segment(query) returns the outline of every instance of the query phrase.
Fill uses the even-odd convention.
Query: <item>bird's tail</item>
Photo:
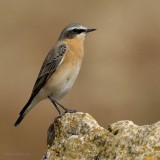
[[[34,105],[35,104],[33,104],[31,99],[29,99],[29,101],[27,103],[21,111],[17,120],[14,125],[14,127],[18,127],[16,126],[20,124],[20,123],[29,111]]]
[[[18,119],[17,120],[14,125],[14,127],[18,127],[16,126],[19,125],[19,124],[23,119],[25,116],[26,115],[19,115]]]

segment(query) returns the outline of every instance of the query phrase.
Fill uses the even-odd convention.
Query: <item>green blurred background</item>
[[[78,22],[92,28],[97,28],[97,31],[88,35],[85,42],[85,55],[80,74],[71,92],[60,102],[66,106],[84,112],[90,113],[102,126],[107,127],[107,125],[116,121],[125,119],[134,121],[137,124],[150,124],[159,120],[160,110],[160,27],[160,0],[137,0],[133,1],[125,0],[100,0],[102,1],[86,0],[77,1],[71,0],[66,1],[58,0],[37,0],[33,1],[29,0],[0,0],[0,103],[0,160],[41,159],[46,147],[47,130],[57,113],[52,104],[47,100],[41,102],[31,111],[18,128],[13,128],[13,124],[17,118],[20,111],[29,98],[33,86],[42,63],[47,53],[55,43],[63,27],[72,22]]]

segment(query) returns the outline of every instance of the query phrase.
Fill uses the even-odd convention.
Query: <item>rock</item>
[[[133,122],[129,121],[120,121],[109,125],[107,129],[100,126],[93,117],[86,113],[76,112],[78,113],[67,113],[63,116],[55,119],[54,123],[49,127],[47,140],[48,146],[47,150],[42,160],[160,160],[160,121],[152,125],[137,126]]]

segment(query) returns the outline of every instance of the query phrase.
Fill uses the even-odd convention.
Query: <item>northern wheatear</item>
[[[57,42],[54,47],[50,50],[45,60],[44,61],[41,69],[37,79],[33,88],[31,96],[27,103],[21,111],[17,120],[14,125],[16,127],[23,119],[30,110],[39,102],[44,99],[49,98],[56,108],[60,115],[61,115],[60,109],[58,107],[62,108],[67,112],[71,111],[60,104],[56,101],[62,98],[66,95],[73,85],[76,79],[80,69],[84,52],[84,40],[87,33],[97,30],[95,29],[89,29],[86,27],[80,24],[76,23],[72,23],[63,29]]]

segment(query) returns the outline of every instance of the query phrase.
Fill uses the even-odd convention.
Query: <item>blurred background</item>
[[[22,122],[20,126],[15,129],[13,125],[20,111],[27,101],[30,95],[33,86],[42,63],[46,55],[50,49],[55,43],[63,27],[72,22],[78,22],[92,28],[97,28],[98,30],[88,35],[85,42],[85,55],[80,74],[72,90],[61,102],[65,106],[84,112],[88,112],[104,127],[119,120],[130,120],[139,125],[154,123],[159,120],[160,110],[160,27],[160,0],[155,0],[151,1],[147,0],[137,0],[133,1],[123,0],[119,1],[105,0],[98,1],[86,0],[77,1],[71,0],[66,1],[58,0],[40,0],[36,1],[26,0],[0,0],[0,97],[0,160],[41,159],[46,149],[47,129],[57,115],[52,103],[47,100],[41,102],[34,108]]]

